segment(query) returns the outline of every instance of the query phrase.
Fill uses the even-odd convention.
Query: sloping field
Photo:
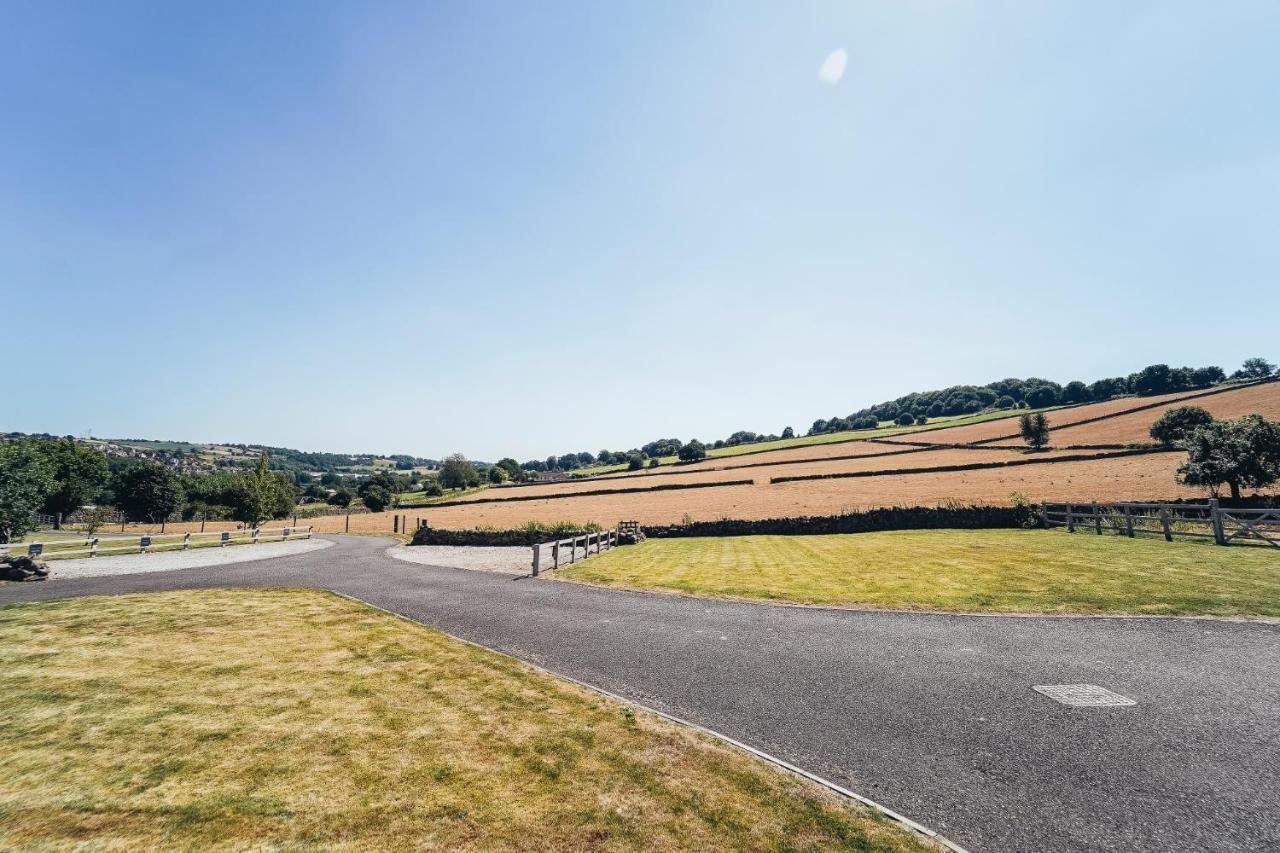
[[[1169,406],[1157,409],[1131,413],[1090,424],[1064,428],[1053,434],[1051,440],[1053,444],[1124,443],[1150,441],[1149,428]],[[1280,419],[1280,383],[1267,383],[1189,401],[1184,404],[1202,407],[1219,419],[1233,419],[1248,414],[1257,413],[1271,419]]]
[[[1206,394],[1204,390],[1146,397],[1127,397],[1075,407],[1050,411],[1045,414],[1053,430],[1061,424],[1070,424],[1094,418],[1115,415],[1134,409],[1168,402],[1169,406],[1148,409],[1144,414],[1150,414],[1149,423],[1155,420],[1165,408],[1178,404],[1182,400]],[[1016,436],[1018,432],[1018,420],[989,422],[941,430],[909,439],[939,443],[966,443],[990,441],[1006,436]],[[1190,402],[1208,408],[1207,401],[1218,400],[1255,389],[1250,387],[1222,391]],[[1101,441],[1087,441],[1083,438],[1073,437],[1070,442],[1060,438],[1056,431],[1051,440],[1055,445],[1061,443],[1106,443]],[[1151,441],[1145,432],[1137,441]]]
[[[593,522],[608,525],[627,518],[650,524],[678,523],[686,515],[700,521],[724,517],[749,519],[803,515],[824,515],[879,506],[934,505],[952,500],[961,502],[1007,503],[1015,490],[1035,499],[1121,500],[1125,499],[1191,497],[1201,493],[1175,485],[1172,474],[1183,457],[1180,453],[1161,453],[1122,458],[955,472],[807,481],[770,485],[731,486],[694,490],[606,495],[440,507],[409,513],[441,528],[467,528],[487,525],[504,529],[533,521],[552,523],[560,521]],[[391,522],[385,515],[352,516],[352,530],[389,531]]]
[[[982,463],[1006,462],[1031,458],[1040,459],[1071,455],[1072,451],[1057,450],[1033,455],[1011,450],[931,449],[894,448],[881,445],[878,453],[851,459],[824,460],[786,464],[777,463],[758,468],[695,471],[637,482],[635,478],[573,481],[537,486],[521,486],[487,490],[464,502],[488,503],[494,501],[605,491],[621,488],[638,488],[734,481],[748,479],[765,485],[773,477],[922,468]]]

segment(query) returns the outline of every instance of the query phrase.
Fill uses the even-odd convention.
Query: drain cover
[[[1074,707],[1107,707],[1132,706],[1137,704],[1134,700],[1095,685],[1085,684],[1065,684],[1061,685],[1034,685],[1032,689],[1063,704]]]

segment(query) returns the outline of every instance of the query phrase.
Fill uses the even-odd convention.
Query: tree
[[[1025,400],[1031,408],[1042,408],[1055,405],[1058,401],[1058,393],[1056,389],[1048,385],[1041,385],[1030,390],[1026,395]]]
[[[1081,403],[1089,400],[1089,391],[1087,386],[1082,381],[1071,381],[1064,386],[1061,398],[1063,403]]]
[[[345,508],[350,506],[354,498],[353,493],[344,487],[340,487],[335,490],[333,495],[329,496],[327,502],[331,505]]]
[[[105,455],[97,451],[77,445],[71,437],[37,442],[35,446],[43,454],[50,464],[56,487],[45,499],[42,511],[55,517],[55,528],[61,528],[61,518],[99,497],[111,474]]]
[[[1006,410],[1014,408],[1017,402],[1011,397],[1007,395],[1003,395],[996,400],[995,405],[996,408],[1002,410]],[[933,406],[930,409],[930,414],[933,415]]]
[[[1280,423],[1269,421],[1254,413],[1233,421],[1216,421],[1197,427],[1184,441],[1189,454],[1187,461],[1177,469],[1177,480],[1182,484],[1207,488],[1212,497],[1217,497],[1222,483],[1228,484],[1232,499],[1240,499],[1242,488],[1264,488],[1280,480]]]
[[[0,543],[8,543],[37,528],[35,515],[56,487],[53,467],[34,442],[26,440],[0,444]]]
[[[453,489],[460,489],[465,487],[470,483],[478,481],[478,475],[472,463],[458,452],[447,457],[442,463],[439,476],[440,483],[444,488]]]
[[[489,483],[498,484],[505,483],[511,479],[511,475],[505,468],[498,465],[495,465],[489,469],[488,476]]]
[[[1020,428],[1021,436],[1028,445],[1034,449],[1041,449],[1048,444],[1050,436],[1050,428],[1047,419],[1043,413],[1023,414],[1020,419]]]
[[[82,529],[90,536],[100,528],[117,520],[117,513],[108,507],[102,506],[95,506],[84,510],[78,518]]]
[[[1263,358],[1251,358],[1244,361],[1240,372],[1244,377],[1254,379],[1261,379],[1271,377],[1276,369],[1276,365],[1267,361]]]
[[[907,413],[903,413],[896,418],[895,423],[901,426],[906,426],[914,424],[915,420],[914,415]]]
[[[522,470],[521,466],[514,458],[507,457],[499,460],[495,466],[502,469],[507,473],[509,479],[516,480],[521,478],[522,474]]]
[[[655,457],[648,459],[647,467],[652,468],[659,467],[660,463],[659,459]]]
[[[178,476],[169,469],[151,462],[139,461],[125,467],[113,477],[111,486],[117,506],[129,519],[155,522],[166,518],[183,504],[184,494]]]
[[[1166,393],[1170,390],[1172,370],[1167,365],[1163,364],[1149,365],[1134,376],[1131,383],[1132,388],[1135,393],[1146,396]]]
[[[1167,410],[1154,422],[1149,431],[1152,438],[1166,445],[1172,445],[1182,441],[1198,427],[1212,423],[1214,419],[1209,412],[1199,406],[1182,406]]]
[[[295,505],[294,487],[284,479],[279,472],[270,472],[267,455],[263,453],[259,458],[254,470],[241,475],[231,505],[233,519],[255,527],[265,520],[286,515]]]
[[[399,489],[399,485],[394,477],[388,472],[382,471],[368,478],[361,484],[357,491],[366,507],[373,512],[380,512],[397,503]]]
[[[923,425],[927,423],[929,419],[927,416],[922,414],[915,417],[915,425]]]
[[[627,462],[628,470],[634,471],[642,469],[644,465],[644,459],[640,453],[636,452],[627,453]]]
[[[704,444],[696,439],[691,439],[688,443],[683,445],[678,452],[678,456],[681,461],[690,462],[698,461],[706,458],[706,449]]]

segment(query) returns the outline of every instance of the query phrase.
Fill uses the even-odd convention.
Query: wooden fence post
[[[560,541],[553,542],[552,549],[553,565],[555,569],[559,569],[559,551]]]
[[[345,515],[345,523],[344,532],[349,533],[350,517],[350,509],[348,509]]]
[[[1214,539],[1216,544],[1223,545],[1227,544],[1220,506],[1218,498],[1210,498],[1209,503]]]
[[[533,552],[532,557],[532,576],[536,578],[539,574],[540,550],[540,545],[535,543],[532,547]]]
[[[1075,525],[1073,515],[1073,504],[1068,503],[1066,506],[1066,524],[1069,533],[1075,533]]]
[[[251,544],[257,544],[260,532],[260,528],[256,527],[252,529]]]
[[[90,545],[90,557],[96,557],[97,548],[99,539],[95,537],[91,540]]]
[[[1162,504],[1159,508],[1161,523],[1165,541],[1172,542],[1172,535],[1170,517],[1167,505]]]
[[[192,533],[188,532],[184,534],[183,545],[183,550],[188,550],[190,545],[190,539]]]
[[[1102,525],[1101,512],[1099,504],[1096,501],[1092,503],[1092,508],[1095,526],[1097,535],[1101,536],[1103,532],[1102,529]]]
[[[1132,517],[1131,510],[1128,504],[1124,504],[1122,508],[1124,516],[1126,528],[1126,533],[1129,538],[1134,538],[1134,527]]]

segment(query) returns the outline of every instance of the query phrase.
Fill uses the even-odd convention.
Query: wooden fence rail
[[[550,546],[552,554],[552,569],[559,569],[562,560],[561,551],[566,545],[569,549],[568,563],[573,564],[576,560],[580,542],[583,553],[582,560],[591,555],[593,542],[597,554],[617,546],[619,538],[619,532],[617,528],[605,531],[591,532],[552,542],[532,545],[532,575],[536,577],[540,572],[541,551],[543,547]]]
[[[1114,503],[1082,502],[1064,503],[1044,502],[1043,509],[1047,525],[1051,527],[1065,527],[1073,533],[1080,529],[1100,535],[1111,533],[1134,538],[1140,535],[1156,535],[1170,542],[1176,537],[1211,539],[1218,545],[1241,544],[1262,544],[1280,548],[1280,509],[1224,509],[1215,498],[1203,504],[1146,503],[1124,502]]]
[[[187,550],[192,547],[213,546],[225,547],[229,545],[312,538],[313,526],[306,527],[253,528],[231,531],[130,536],[112,535],[71,537],[34,543],[0,544],[0,557],[25,551],[27,556],[48,558],[93,557],[102,555],[128,553],[143,554],[158,550]]]

